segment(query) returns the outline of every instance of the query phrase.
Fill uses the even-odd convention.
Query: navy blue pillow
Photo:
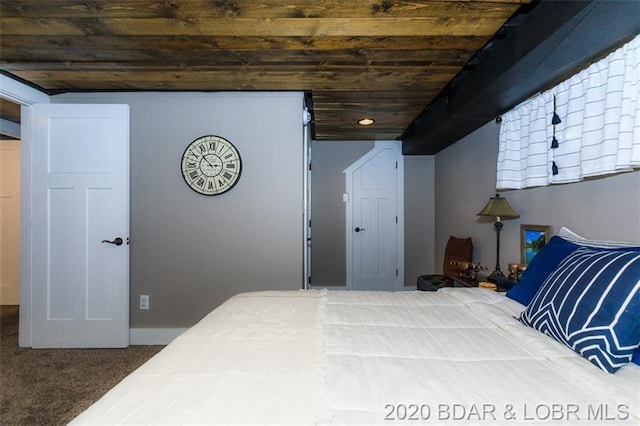
[[[528,266],[519,283],[507,292],[506,296],[523,304],[528,305],[547,277],[566,257],[581,246],[570,242],[558,236],[553,236],[541,250],[537,253]]]
[[[582,247],[567,257],[548,277],[520,318],[523,323],[548,335],[569,347],[603,370],[612,373],[631,361],[634,353],[640,346],[640,251],[605,250]]]

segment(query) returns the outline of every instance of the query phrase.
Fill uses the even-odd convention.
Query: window
[[[627,171],[640,167],[640,35],[633,40],[596,63],[553,88],[522,103],[503,115],[500,132],[497,174],[497,189],[516,189],[560,183],[576,182],[588,177]],[[554,113],[560,117],[560,123],[552,124]],[[551,148],[554,136],[557,141],[557,148]]]

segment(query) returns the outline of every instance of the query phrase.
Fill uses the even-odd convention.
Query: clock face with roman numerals
[[[182,174],[189,187],[200,194],[212,196],[221,194],[232,189],[239,179],[242,165],[240,156],[233,144],[223,137],[212,135],[208,135],[197,138],[184,151],[181,164]]]

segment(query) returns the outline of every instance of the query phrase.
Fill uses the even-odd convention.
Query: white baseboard
[[[132,328],[130,331],[130,345],[167,345],[174,339],[188,329],[186,328]]]

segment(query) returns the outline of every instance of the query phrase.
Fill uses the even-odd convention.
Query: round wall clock
[[[198,138],[189,144],[183,153],[181,167],[183,177],[188,186],[198,193],[210,196],[219,195],[230,190],[238,182],[241,172],[242,164],[240,155],[232,143],[223,137],[212,135],[206,135]]]

